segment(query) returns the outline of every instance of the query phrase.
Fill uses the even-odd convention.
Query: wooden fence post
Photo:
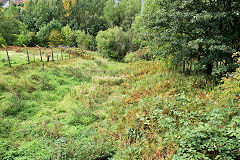
[[[9,64],[10,68],[11,67],[11,63],[10,59],[7,48],[6,46],[2,44],[2,45],[5,49],[7,56]]]
[[[64,59],[63,60],[62,48],[59,48],[61,49],[61,57],[63,61]]]
[[[77,59],[77,51],[75,46],[74,45],[75,51],[75,56]]]
[[[57,61],[59,61],[58,56],[58,50],[57,53]]]
[[[51,45],[49,45],[51,49],[52,57],[52,61],[54,61],[54,54],[53,49]]]
[[[72,53],[71,48],[70,47],[69,50],[69,60],[71,56],[70,54]]]
[[[71,49],[67,46],[69,48],[68,52],[69,50],[69,58],[70,60],[70,55]]]
[[[43,61],[42,58],[41,48],[37,45],[36,45],[39,49],[40,56],[41,62]]]
[[[28,49],[26,45],[24,44],[22,45],[26,48],[27,52],[28,64],[30,64],[30,61]]]
[[[67,48],[68,47],[66,47],[64,52],[65,54],[65,61],[67,56],[66,54]]]
[[[35,63],[35,54],[33,52],[34,61]]]

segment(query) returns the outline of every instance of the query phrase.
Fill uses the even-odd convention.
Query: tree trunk
[[[212,63],[208,63],[206,66],[206,73],[207,75],[211,75],[212,73],[213,68],[213,64]]]
[[[183,74],[185,71],[185,61],[183,61]]]
[[[50,57],[51,56],[47,55],[47,62],[49,62]]]
[[[191,58],[190,68],[189,69],[189,73],[191,73],[192,69],[192,62],[193,60]]]

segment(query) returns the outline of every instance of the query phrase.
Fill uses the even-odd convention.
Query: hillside
[[[111,61],[95,55],[93,60],[77,58],[46,63],[44,69],[39,61],[28,65],[17,65],[11,68],[4,66],[0,66],[0,159],[103,159],[180,159],[240,159],[239,149],[240,139],[239,121],[240,115],[238,104],[232,93],[233,104],[229,105],[229,97],[221,98],[229,90],[222,90],[215,88],[211,81],[199,76],[187,76],[168,69],[162,61],[140,61],[128,64]]]
[[[240,160],[240,29],[240,0],[170,0],[75,0],[0,0],[0,9],[0,160],[187,160]]]

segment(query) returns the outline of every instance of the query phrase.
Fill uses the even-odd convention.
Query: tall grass
[[[0,159],[120,159],[205,159],[227,159],[235,159],[239,158],[239,110],[236,106],[236,97],[234,103],[230,103],[229,96],[225,99],[217,99],[223,91],[218,89],[211,91],[214,85],[211,81],[206,81],[205,77],[185,75],[169,70],[159,61],[148,62],[142,61],[126,64],[114,62],[95,56],[95,60],[78,58],[62,62],[53,62],[47,63],[44,69],[40,63],[19,66],[11,68],[1,66],[0,71]],[[226,105],[219,104],[226,103]]]

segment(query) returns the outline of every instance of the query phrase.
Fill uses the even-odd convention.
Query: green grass
[[[22,54],[18,54],[14,57],[19,60],[17,64],[11,68],[3,64],[0,69],[0,97],[1,135],[2,146],[0,146],[0,159],[60,159],[68,159],[72,157],[98,157],[111,155],[113,151],[105,142],[92,140],[97,135],[97,130],[94,125],[97,121],[101,121],[102,117],[97,116],[94,112],[98,109],[100,103],[108,97],[108,91],[96,95],[96,91],[102,92],[100,85],[94,84],[95,78],[117,73],[119,69],[114,69],[114,66],[121,68],[122,64],[116,63],[112,63],[98,57],[94,60],[72,59],[57,62],[57,61],[45,63],[44,70],[40,62],[31,63],[30,65],[22,65],[24,59]],[[94,96],[94,101],[89,97]],[[91,91],[87,90],[90,88],[94,89]],[[14,53],[10,52],[13,58]],[[98,145],[95,143],[101,143]]]
[[[13,51],[15,50],[10,50],[8,51],[10,59],[12,66],[17,66],[23,64],[27,64],[28,62],[27,53],[27,49],[23,48],[21,49],[16,49],[20,52]],[[41,58],[40,57],[40,53],[38,49],[34,48],[35,49],[30,48],[28,50],[30,62],[31,63],[39,62]],[[53,55],[54,60],[57,61],[65,60],[69,59],[69,55],[67,52],[62,52],[62,55],[60,49],[56,48],[54,49],[53,50],[54,54]],[[4,49],[0,50],[0,65],[1,67],[6,66],[10,65],[9,64],[6,52]],[[49,60],[52,61],[52,52],[50,48],[43,48],[45,49],[41,49],[42,59],[45,63],[47,60],[47,55],[51,56]],[[71,56],[70,56],[71,59],[73,57]]]
[[[210,81],[206,81],[204,77],[188,76],[171,71],[163,66],[161,61],[150,62],[140,61],[135,63],[125,64],[107,60],[95,55],[93,60],[89,60],[89,57],[68,59],[63,61],[57,61],[46,63],[43,69],[42,63],[36,62],[26,66],[24,55],[20,53],[15,56],[18,61],[12,68],[7,67],[6,62],[0,62],[0,159],[104,159],[175,159],[195,159],[208,158],[213,159],[218,157],[223,159],[229,157],[233,159],[239,157],[239,124],[239,110],[234,106],[222,107],[215,99],[216,94],[211,91],[214,87]],[[210,146],[204,146],[205,142]]]

